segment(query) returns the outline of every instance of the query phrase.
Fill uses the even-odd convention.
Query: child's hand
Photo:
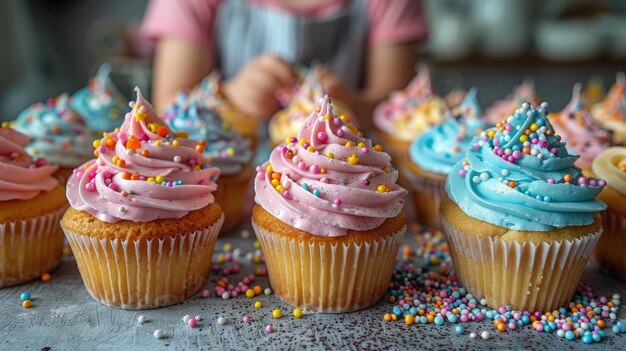
[[[295,78],[295,74],[291,65],[275,54],[265,54],[258,57],[242,68],[236,76],[223,83],[223,92],[226,97],[237,109],[246,114],[258,118],[269,117],[275,113],[279,107],[275,97],[275,93],[278,89],[287,87],[292,85]]]

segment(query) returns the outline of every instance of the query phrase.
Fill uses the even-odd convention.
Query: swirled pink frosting
[[[95,142],[97,159],[88,162],[74,171],[67,184],[67,196],[72,207],[89,213],[103,221],[112,223],[122,220],[142,222],[165,218],[180,218],[192,211],[200,209],[214,202],[215,181],[219,175],[219,169],[207,166],[208,161],[202,154],[205,144],[199,141],[187,139],[184,133],[170,131],[137,89],[137,102],[132,104],[132,110],[127,114],[121,127],[112,133],[105,133],[101,140]]]
[[[388,218],[396,217],[402,209],[406,190],[397,185],[398,172],[390,167],[391,157],[378,146],[373,147],[371,141],[365,138],[345,116],[341,119],[333,114],[330,100],[326,95],[318,112],[313,112],[306,120],[300,130],[297,138],[292,137],[290,144],[281,144],[272,151],[268,162],[258,168],[255,183],[255,201],[275,217],[294,227],[315,235],[326,236],[345,236],[348,230],[364,231],[378,227]]]
[[[0,201],[15,200],[25,200],[33,198],[43,191],[52,191],[59,183],[52,175],[59,167],[48,165],[46,160],[42,158],[34,159],[23,149],[30,141],[29,137],[3,125],[0,129]]]
[[[574,85],[571,102],[560,112],[549,116],[552,124],[557,134],[561,136],[563,140],[567,140],[567,147],[572,153],[581,155],[576,164],[581,167],[590,167],[594,159],[609,146],[610,136],[609,132],[601,128],[599,124],[592,118],[587,108],[581,101],[582,87],[581,82]]]
[[[522,82],[522,84],[514,88],[513,93],[501,100],[496,101],[486,109],[483,119],[492,124],[496,124],[514,114],[516,110],[520,108],[524,102],[528,102],[533,106],[538,106],[540,102],[535,90],[534,80],[527,79]]]

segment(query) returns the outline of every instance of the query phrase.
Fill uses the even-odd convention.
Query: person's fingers
[[[260,118],[261,117],[270,117],[278,108],[277,102],[273,98],[263,94],[260,94],[258,90],[251,86],[241,89],[237,95],[238,104],[243,112],[254,117]]]
[[[277,90],[283,87],[283,84],[274,76],[270,73],[264,70],[256,69],[257,70],[251,71],[247,79],[246,85],[248,85],[256,90],[260,91],[263,95],[273,97]]]
[[[286,61],[280,57],[274,54],[265,54],[259,58],[257,64],[261,68],[266,72],[273,76],[282,86],[287,86],[292,85],[294,81],[296,76],[292,66]]]

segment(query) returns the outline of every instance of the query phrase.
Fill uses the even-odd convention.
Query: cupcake
[[[44,273],[52,271],[60,262],[63,243],[63,233],[59,225],[59,220],[67,205],[64,193],[64,188],[53,175],[58,167],[49,165],[44,158],[33,159],[24,148],[29,143],[29,137],[8,127],[5,121],[0,129],[0,288],[21,284],[38,278]]]
[[[594,158],[604,150],[609,147],[610,133],[600,127],[598,123],[591,117],[587,108],[581,101],[581,96],[582,84],[578,83],[574,85],[571,102],[560,112],[548,116],[557,134],[568,141],[566,147],[570,153],[580,155],[580,158],[576,161],[576,166],[581,168],[586,175],[591,175],[591,164]]]
[[[599,213],[607,206],[595,198],[606,184],[603,180],[588,178],[574,165],[579,156],[570,154],[546,117],[547,103],[536,109],[525,103],[515,114],[500,122],[494,128],[484,131],[470,143],[464,160],[454,166],[446,183],[446,190],[449,198],[443,201],[439,211],[459,282],[475,296],[485,297],[490,307],[509,306],[514,310],[550,311],[569,302],[576,288],[585,266],[602,232],[602,221]]]
[[[425,225],[430,227],[441,228],[438,211],[441,200],[446,197],[444,187],[446,178],[456,163],[462,159],[471,140],[488,125],[480,119],[481,115],[480,108],[476,100],[476,89],[471,89],[465,97],[464,101],[447,116],[442,124],[432,128],[423,133],[413,141],[409,150],[409,158],[404,166],[403,174],[411,189],[417,215],[417,219]]]
[[[102,64],[98,70],[96,76],[90,79],[86,87],[80,89],[72,95],[71,106],[86,119],[88,128],[96,135],[101,136],[103,132],[108,132],[113,130],[120,125],[123,120],[125,114],[130,110],[126,100],[112,81],[110,77],[111,67],[109,64]]]
[[[613,147],[604,151],[593,161],[592,165],[593,173],[607,181],[608,185],[600,194],[599,198],[607,204],[608,208],[603,214],[603,219],[604,233],[600,240],[596,249],[596,257],[600,264],[607,269],[622,281],[626,281],[626,164],[626,147]]]
[[[15,129],[29,136],[31,139],[25,150],[35,157],[43,157],[53,164],[60,166],[56,174],[63,182],[71,175],[73,169],[91,158],[94,150],[91,144],[92,137],[84,119],[70,106],[70,98],[66,93],[53,99],[49,99],[46,103],[38,103],[31,106],[19,114],[15,122]]]
[[[329,98],[325,97],[318,112],[313,112],[302,125],[297,138],[293,136],[287,144],[281,144],[272,151],[268,162],[258,168],[255,182],[256,204],[253,210],[252,224],[265,255],[270,282],[276,295],[289,304],[319,312],[348,312],[368,307],[380,299],[386,291],[399,245],[406,229],[405,217],[401,212],[406,191],[396,184],[398,172],[390,168],[391,157],[380,148],[372,147],[371,141],[362,137],[353,124],[344,115],[342,120],[333,114]]]
[[[535,90],[534,81],[531,79],[525,79],[520,86],[516,86],[512,94],[501,100],[494,102],[491,106],[487,108],[483,117],[485,120],[493,125],[494,124],[499,123],[503,116],[509,116],[515,113],[521,106],[523,102],[528,102],[532,105],[539,105],[539,98]]]
[[[288,138],[297,134],[303,123],[319,104],[320,100],[324,97],[324,92],[320,80],[320,73],[319,68],[313,67],[310,71],[302,83],[289,100],[286,107],[278,112],[270,119],[268,127],[269,137],[271,147],[274,147],[284,142]],[[353,117],[346,107],[333,100],[333,106],[338,116],[344,114],[349,117]]]
[[[70,244],[85,286],[92,297],[103,304],[124,309],[145,309],[165,306],[177,303],[196,293],[207,281],[210,272],[212,252],[224,217],[220,206],[214,202],[213,192],[217,189],[213,179],[219,176],[219,169],[207,166],[207,162],[202,153],[206,143],[185,138],[179,133],[171,131],[137,89],[137,100],[119,128],[95,142],[97,159],[89,161],[74,171],[67,184],[67,197],[71,206],[60,221]]]
[[[422,133],[430,128],[443,122],[444,116],[449,113],[445,100],[434,93],[428,68],[425,64],[421,64],[417,75],[404,90],[392,92],[389,98],[377,106],[374,112],[373,120],[376,128],[376,136],[389,151],[398,166],[404,164],[408,158],[408,150],[411,142]]]
[[[259,121],[255,118],[246,115],[239,111],[226,100],[221,91],[219,74],[213,73],[203,79],[202,82],[189,94],[195,99],[200,99],[210,108],[217,111],[221,118],[232,126],[233,130],[246,138],[251,140],[255,149],[258,140],[259,126]]]
[[[217,182],[218,188],[214,195],[217,203],[221,206],[225,215],[225,219],[222,228],[223,232],[229,231],[241,222],[244,205],[253,175],[251,141],[240,136],[233,131],[229,123],[223,122],[217,113],[205,105],[202,101],[197,99],[193,100],[186,93],[180,93],[174,103],[166,109],[163,117],[171,129],[188,133],[189,138],[206,142],[204,154],[209,160],[211,165],[219,168],[221,174]]]
[[[616,76],[616,81],[602,102],[593,106],[591,110],[592,115],[602,127],[611,131],[613,143],[620,145],[626,144],[626,74],[620,71]]]

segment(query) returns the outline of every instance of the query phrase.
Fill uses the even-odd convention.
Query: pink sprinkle
[[[190,318],[192,319],[189,319],[187,323],[189,327],[194,328],[197,326],[197,320],[194,318]]]
[[[48,163],[46,159],[44,158],[37,158],[35,161],[35,165],[38,167],[46,166]]]
[[[497,138],[493,140],[493,145],[496,146],[500,144],[500,139]]]
[[[201,296],[204,298],[208,298],[210,295],[210,291],[208,289],[204,289],[203,291],[202,289]]]
[[[98,152],[102,154],[107,152],[108,150],[105,146],[101,146],[98,148]]]
[[[303,148],[306,149],[310,146],[310,144],[305,142],[306,143],[302,144]]]
[[[143,132],[140,136],[140,140],[143,141],[147,141],[149,140],[148,136],[144,133]]]
[[[199,185],[208,185],[208,181],[207,179],[203,179],[199,181]]]
[[[197,160],[194,158],[190,158],[188,161],[189,164],[192,165],[192,166],[197,164]]]
[[[96,190],[95,185],[93,182],[88,182],[85,186],[86,190],[92,192]]]
[[[499,157],[500,156],[504,155],[504,150],[502,149],[498,149],[497,151],[496,149],[496,153]]]
[[[333,200],[333,204],[337,206],[339,206],[343,203],[342,202],[339,198],[337,198]]]
[[[508,156],[504,154],[500,156],[501,158],[502,159],[506,161],[508,160]]]
[[[291,193],[289,192],[291,191],[284,191],[283,193],[283,197],[286,199],[291,199],[292,197]]]
[[[545,181],[547,181],[547,183],[551,184],[555,184],[555,180],[551,178],[549,178]]]
[[[459,169],[459,174],[461,177],[465,177],[467,173],[464,169],[460,170]]]
[[[91,179],[95,178],[96,174],[95,169],[91,171],[90,172],[88,175],[89,178]]]
[[[248,285],[252,282],[251,281],[249,277],[244,277],[242,281],[244,282],[242,283]]]
[[[273,327],[270,323],[270,325],[267,325],[265,328],[266,333],[272,333],[273,331]]]
[[[581,185],[588,185],[588,179],[585,177],[580,177],[578,180],[578,184]]]
[[[556,155],[558,153],[558,149],[557,148],[553,148],[549,151],[553,154]]]
[[[512,155],[515,159],[519,159],[521,158],[523,154],[518,150],[516,151],[514,151]]]
[[[598,184],[597,180],[593,179],[589,179],[589,185],[592,186],[597,186]]]
[[[120,131],[118,134],[118,139],[122,139],[126,140],[128,136],[127,136],[126,132]]]
[[[257,175],[257,179],[260,180],[264,180],[265,178],[265,174],[261,172],[258,172]]]
[[[247,284],[243,284],[242,286],[241,284],[241,291],[245,291],[244,292],[248,290],[249,286]]]
[[[108,171],[104,171],[102,174],[103,178],[107,179],[112,177],[112,173]]]
[[[508,156],[508,160],[509,162],[513,162],[517,159],[515,157],[511,155],[512,156]]]
[[[109,185],[108,183],[108,188],[114,191],[117,191],[117,185],[114,183],[110,183]]]
[[[360,150],[364,153],[368,153],[369,151],[369,149],[365,147],[364,147]]]
[[[298,141],[296,137],[291,137],[290,140],[291,143],[296,143]]]
[[[469,317],[466,314],[462,314],[460,318],[461,322],[465,323],[469,321]]]
[[[243,321],[244,323],[248,323],[252,320],[251,319],[249,316],[245,315],[243,317]]]
[[[344,136],[344,131],[342,129],[338,129],[336,132],[337,136],[342,137]]]
[[[538,143],[538,139],[536,138],[532,138],[531,140],[531,144],[536,144]]]
[[[280,146],[278,149],[279,153],[282,154],[286,154],[287,152],[287,147],[283,145],[284,146]]]
[[[599,180],[598,181],[598,185],[601,187],[605,187],[607,184],[605,180],[601,179]]]
[[[311,173],[315,174],[319,174],[320,172],[320,170],[319,166],[315,165],[312,165],[310,168]]]
[[[306,169],[306,164],[303,162],[299,162],[297,166],[298,166],[299,169],[304,170]]]
[[[506,123],[505,128],[507,131],[512,131],[513,129],[513,128],[512,124],[507,124]]]
[[[318,140],[322,141],[323,142],[327,140],[327,135],[326,133],[322,131],[321,133],[320,131],[317,135]]]

